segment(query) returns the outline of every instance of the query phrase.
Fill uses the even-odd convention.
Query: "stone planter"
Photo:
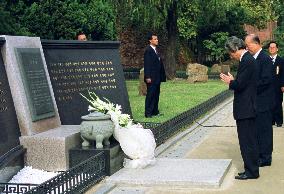
[[[114,131],[114,125],[111,119],[110,115],[105,114],[98,112],[94,112],[87,115],[81,117],[82,121],[83,120],[81,124],[80,125],[80,129],[81,137],[83,140],[82,146],[84,147],[88,147],[90,145],[90,141],[96,141],[96,148],[103,148],[103,143],[102,145],[103,142],[105,146],[110,144],[109,139],[113,133]]]

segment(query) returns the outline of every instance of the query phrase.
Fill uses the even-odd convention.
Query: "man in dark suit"
[[[255,179],[259,177],[258,154],[258,146],[255,120],[256,116],[256,98],[257,72],[256,61],[245,49],[246,47],[244,41],[238,38],[233,36],[228,39],[225,45],[226,50],[228,51],[231,57],[235,59],[240,61],[237,73],[236,80],[229,72],[228,75],[221,73],[220,76],[221,80],[229,85],[229,89],[234,90],[233,113],[235,120],[236,120],[238,136],[241,153],[243,159],[245,171],[237,174],[239,175],[234,178],[241,180],[251,179]]]
[[[272,124],[275,124],[276,122],[277,127],[281,127],[283,123],[283,110],[282,106],[283,98],[283,93],[281,89],[282,87],[284,90],[284,85],[283,81],[284,77],[284,60],[277,54],[278,50],[278,45],[275,41],[271,41],[269,44],[269,46],[268,50],[272,59],[273,63],[274,80],[275,98],[275,106],[273,110],[273,117]]]
[[[158,106],[160,91],[160,86],[161,82],[165,82],[166,81],[166,77],[164,68],[162,60],[157,50],[158,42],[158,38],[156,34],[150,33],[148,36],[148,40],[150,44],[147,47],[144,54],[144,80],[147,86],[147,93],[145,101],[145,117],[149,118],[153,116],[161,114],[159,112]]]
[[[257,84],[257,96],[256,100],[257,104],[257,112],[256,123],[258,139],[259,147],[259,166],[262,167],[266,166],[270,166],[272,161],[273,140],[272,119],[272,111],[274,107],[274,98],[273,75],[273,64],[271,59],[268,54],[263,51],[261,46],[259,37],[253,34],[251,34],[246,36],[245,41],[248,50],[253,56],[257,62],[258,83]]]

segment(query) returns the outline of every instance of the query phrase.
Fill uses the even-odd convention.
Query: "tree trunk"
[[[203,43],[202,41],[203,41],[201,37],[197,35],[196,39],[197,51],[198,55],[197,53],[197,63],[202,64],[203,64],[204,60],[204,58],[203,45],[202,47]]]
[[[168,42],[165,55],[165,62],[164,62],[166,74],[168,79],[173,79],[175,78],[176,70],[176,55],[177,35],[177,0],[173,0],[172,4],[169,8],[167,12],[168,12],[167,16],[167,20],[166,24],[168,35]]]

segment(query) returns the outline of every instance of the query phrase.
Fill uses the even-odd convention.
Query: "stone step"
[[[231,159],[180,159],[158,158],[155,165],[147,167],[143,169],[128,169],[124,168],[119,171],[106,179],[106,183],[110,183],[118,185],[128,185],[151,186],[183,187],[219,187],[223,180],[231,165]]]

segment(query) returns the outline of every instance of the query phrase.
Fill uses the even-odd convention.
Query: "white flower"
[[[81,94],[90,104],[88,108],[88,111],[96,111],[111,115],[111,118],[115,125],[117,124],[122,127],[128,127],[132,125],[132,120],[128,114],[123,114],[121,110],[121,106],[120,105],[111,103],[108,99],[104,98],[105,101],[101,100],[94,92],[89,92],[89,97],[87,97]]]

